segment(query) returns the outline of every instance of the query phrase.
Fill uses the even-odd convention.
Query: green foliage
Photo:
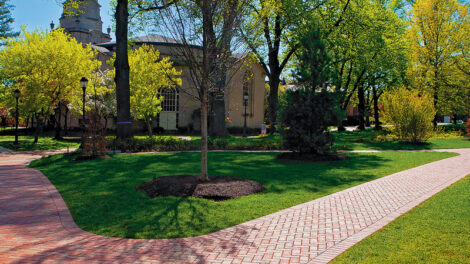
[[[295,152],[325,155],[330,152],[334,139],[328,131],[328,127],[338,123],[339,117],[338,103],[333,93],[324,92],[317,93],[307,90],[300,89],[295,91],[288,91],[287,100],[287,106],[282,114],[281,124],[283,128],[281,132],[285,148]]]
[[[125,152],[139,152],[162,151],[183,151],[196,150],[200,148],[200,144],[193,141],[184,140],[177,137],[171,136],[151,136],[153,137],[140,138],[136,137],[128,139],[122,139],[111,137],[106,138],[107,144],[107,149],[118,150]]]
[[[0,74],[4,80],[0,100],[1,104],[11,107],[15,107],[15,101],[13,97],[13,91],[17,89],[21,90],[20,105],[20,115],[27,118],[32,113],[41,113],[43,117],[54,113],[54,109],[60,101],[68,102],[71,109],[77,111],[81,108],[82,102],[81,98],[82,92],[79,81],[84,76],[91,77],[101,64],[96,58],[96,52],[89,47],[85,47],[67,34],[61,28],[50,32],[42,32],[38,31],[30,32],[24,30],[19,38],[9,38],[5,46],[0,52]]]
[[[410,91],[405,88],[400,88],[386,94],[384,100],[384,118],[386,122],[393,125],[392,132],[394,134],[400,139],[415,144],[422,143],[431,137],[433,129],[431,123],[434,118],[436,112],[433,105],[431,97],[427,93],[423,93],[420,95],[419,91]]]
[[[327,90],[332,85],[331,74],[330,56],[326,50],[326,46],[321,37],[321,32],[315,24],[301,38],[300,42],[302,45],[299,56],[299,63],[297,73],[297,79],[300,87],[293,91],[287,91],[286,105],[284,107],[281,118],[281,124],[283,128],[281,132],[284,142],[284,147],[295,152],[325,155],[330,151],[334,138],[328,133],[328,127],[337,124],[340,119],[339,101],[336,94]]]
[[[149,198],[135,187],[154,178],[172,175],[197,175],[200,165],[200,153],[113,155],[111,159],[90,161],[83,163],[74,163],[69,160],[74,156],[60,155],[33,161],[32,166],[44,173],[60,192],[78,226],[86,231],[107,236],[134,238],[167,238],[195,236],[210,233],[342,190],[387,175],[455,155],[450,153],[384,153],[353,155],[352,160],[332,162],[280,162],[276,160],[277,153],[209,153],[209,171],[216,176],[246,178],[260,183],[266,188],[264,192],[222,202],[218,202],[197,198],[163,197]]]
[[[158,94],[161,89],[173,89],[181,85],[180,72],[175,69],[169,57],[160,58],[160,53],[152,47],[144,45],[139,48],[129,51],[130,83],[130,95],[131,113],[135,119],[142,120],[146,122],[148,126],[149,136],[151,136],[151,130],[150,123],[158,114],[162,109],[160,105],[164,98]],[[115,56],[108,62],[110,65],[114,64]],[[111,70],[110,75],[114,77],[115,72]]]
[[[331,86],[334,82],[332,79],[333,74],[331,68],[331,56],[327,51],[326,43],[322,38],[322,34],[318,26],[314,23],[309,29],[301,38],[300,42],[302,46],[299,52],[298,59],[298,63],[296,75],[297,83],[313,91],[320,90],[326,90],[328,84]]]
[[[0,0],[0,38],[2,42],[1,44],[4,44],[3,41],[5,38],[16,37],[19,35],[19,32],[14,32],[11,27],[11,24],[15,22],[11,15],[11,12],[13,9],[15,7],[9,4],[9,0]]]
[[[387,263],[414,263],[418,264],[437,263],[468,263],[470,258],[470,241],[467,236],[470,232],[470,209],[468,205],[470,201],[470,175],[434,196],[417,207],[363,240],[334,260],[332,264],[347,263],[362,263],[366,264]]]
[[[13,150],[18,151],[44,150],[67,149],[67,148],[74,149],[80,147],[79,138],[69,138],[65,137],[61,140],[55,140],[51,137],[44,137],[40,138],[37,144],[34,144],[34,137],[28,136],[19,136],[19,145],[14,145],[14,136],[0,136],[0,146]]]
[[[459,115],[468,115],[470,74],[468,66],[470,35],[470,19],[469,6],[457,0],[418,0],[413,4],[411,20],[411,25],[408,35],[408,40],[412,48],[410,54],[410,63],[407,76],[411,85],[418,89],[426,91],[434,97],[434,105],[439,114],[444,115],[450,114]]]

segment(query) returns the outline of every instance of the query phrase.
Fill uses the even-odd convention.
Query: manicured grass
[[[370,128],[364,131],[355,131],[331,132],[335,139],[333,147],[339,151],[346,150],[416,150],[441,149],[470,148],[470,140],[462,140],[465,138],[456,136],[445,138],[432,138],[427,141],[428,144],[416,145],[408,144],[397,140],[391,141],[376,141],[376,132]],[[263,149],[267,150],[274,149],[282,149],[282,137],[278,134],[261,137],[255,137],[245,138],[237,136],[234,136],[212,140],[216,146],[221,145],[217,143],[224,140],[226,144],[225,149],[233,150],[236,149]],[[194,139],[199,143],[200,138],[194,136]]]
[[[394,141],[389,141],[381,142],[374,140],[375,134],[374,130],[369,129],[364,131],[353,131],[333,132],[335,139],[334,147],[343,150],[345,145],[347,150],[415,150],[438,149],[470,148],[470,140],[463,140],[465,137],[443,138],[431,138],[426,142],[430,144],[418,145],[414,145],[401,142],[396,140]]]
[[[193,198],[159,197],[150,200],[143,192],[135,190],[137,186],[156,177],[171,175],[198,174],[200,166],[200,153],[114,155],[111,159],[90,161],[79,163],[70,161],[72,155],[59,155],[46,158],[33,162],[31,166],[41,170],[57,188],[65,200],[77,224],[86,231],[109,236],[136,238],[166,238],[195,236],[212,232],[228,227],[348,188],[355,185],[427,163],[456,155],[452,153],[434,153],[430,152],[416,153],[401,152],[369,154],[349,154],[352,160],[316,163],[276,161],[275,157],[276,153],[243,153],[226,152],[222,153],[209,153],[209,170],[211,175],[239,177],[258,181],[266,188],[264,192],[222,202]]]
[[[79,138],[69,138],[65,137],[64,140],[55,140],[51,137],[40,137],[38,144],[33,144],[35,138],[31,136],[19,136],[19,145],[17,146],[14,145],[14,136],[0,136],[0,146],[13,150],[21,151],[40,150],[67,149],[67,147],[72,148],[78,148],[81,143],[78,143]]]
[[[340,151],[345,150],[415,150],[438,149],[470,148],[470,140],[463,140],[464,137],[453,136],[446,138],[433,138],[427,141],[430,144],[418,145],[412,145],[395,140],[382,142],[376,140],[376,131],[369,129],[362,131],[355,131],[331,132],[335,138],[334,148]],[[278,150],[283,149],[281,136],[277,134],[272,135],[246,138],[238,136],[233,136],[222,138],[215,138],[209,139],[209,148],[219,150]],[[192,136],[190,141],[178,138],[174,136],[165,136],[157,135],[153,137],[158,140],[151,141],[147,136],[135,136],[134,138],[136,143],[142,146],[133,151],[157,151],[198,150],[200,146],[200,137]],[[37,145],[32,144],[34,138],[30,136],[20,136],[20,147],[13,146],[14,136],[0,136],[0,146],[16,150],[40,150],[69,148],[75,148],[79,146],[79,137],[69,138],[59,141],[53,140],[51,136],[44,137],[40,137],[40,141]],[[113,149],[112,141],[115,136],[107,136],[108,149]]]
[[[441,192],[391,223],[353,247],[337,258],[333,263],[408,263],[470,263],[470,175]]]

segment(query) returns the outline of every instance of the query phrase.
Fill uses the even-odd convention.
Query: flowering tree
[[[0,50],[0,72],[4,86],[4,93],[0,99],[2,104],[12,108],[15,103],[12,91],[19,89],[21,93],[20,102],[20,113],[24,118],[33,113],[38,121],[35,143],[37,143],[38,136],[45,118],[54,113],[54,108],[62,101],[67,101],[74,105],[80,105],[82,91],[78,81],[84,76],[89,76],[100,67],[100,62],[95,59],[97,53],[89,47],[85,47],[67,34],[61,28],[50,32],[35,31],[31,32],[24,30],[19,38],[13,39],[7,39],[4,49]]]
[[[160,105],[164,98],[159,95],[159,90],[167,88],[174,88],[181,85],[182,81],[179,77],[181,73],[174,68],[172,63],[168,57],[160,58],[159,52],[151,47],[144,45],[137,49],[129,51],[130,79],[130,91],[131,113],[135,119],[142,120],[146,122],[149,137],[152,137],[152,131],[151,122],[158,114],[162,109]],[[109,63],[114,63],[114,57]],[[110,73],[114,76],[114,70]]]

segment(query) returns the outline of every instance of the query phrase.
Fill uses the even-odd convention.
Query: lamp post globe
[[[16,123],[15,134],[15,138],[14,145],[18,145],[19,144],[18,139],[18,135],[19,117],[19,109],[18,104],[19,98],[21,93],[19,89],[15,89],[17,90],[14,90],[13,94],[16,100],[16,110],[15,119]]]

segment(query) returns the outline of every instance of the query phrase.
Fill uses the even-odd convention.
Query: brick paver
[[[470,173],[470,149],[450,150],[462,155],[435,162],[385,177],[312,201],[302,204],[232,227],[210,234],[192,238],[151,240],[111,238],[87,233],[76,226],[63,200],[53,185],[38,171],[25,167],[28,162],[38,157],[42,153],[0,154],[0,263],[203,263],[326,263],[359,241],[436,193]]]

